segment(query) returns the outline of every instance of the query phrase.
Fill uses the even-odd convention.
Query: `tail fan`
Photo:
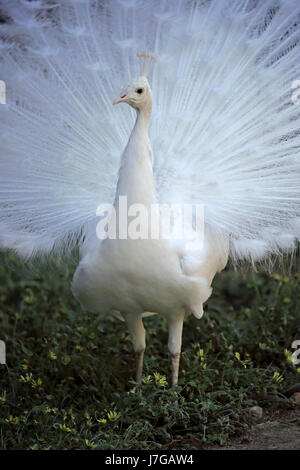
[[[26,255],[57,250],[70,246],[88,232],[95,222],[97,205],[113,200],[121,154],[133,126],[134,114],[128,107],[113,109],[111,100],[138,72],[137,51],[150,50],[160,58],[150,77],[155,102],[151,133],[158,198],[160,202],[204,204],[205,220],[212,230],[230,235],[231,256],[236,259],[259,259],[294,248],[296,240],[300,237],[300,91],[300,6],[298,0],[247,0],[209,1],[181,0],[175,3],[164,0],[123,0],[96,2],[92,1],[62,0],[58,3],[50,0],[0,0],[0,11],[8,21],[0,25],[0,79],[6,83],[6,104],[0,104],[0,244]]]

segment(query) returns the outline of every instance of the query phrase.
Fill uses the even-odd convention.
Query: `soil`
[[[276,415],[273,419],[253,425],[247,435],[239,438],[233,439],[228,446],[221,448],[225,450],[300,450],[300,407],[298,406],[296,410],[286,412],[276,418]]]
[[[297,405],[293,410],[276,410],[269,412],[264,412],[263,416],[260,420],[251,419],[245,429],[241,436],[231,439],[229,443],[225,446],[213,445],[209,445],[205,446],[199,438],[195,436],[187,436],[181,439],[178,439],[174,447],[177,448],[176,444],[180,446],[184,443],[184,448],[190,447],[191,449],[206,450],[300,450],[300,405]]]

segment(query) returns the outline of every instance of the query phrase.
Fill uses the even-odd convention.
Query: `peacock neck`
[[[116,211],[118,211],[119,199],[120,196],[126,196],[128,207],[133,204],[143,204],[147,207],[155,202],[155,194],[153,173],[152,164],[152,151],[148,131],[150,122],[152,107],[149,106],[141,110],[137,110],[137,115],[135,124],[127,145],[122,156],[115,200],[115,205]]]
[[[143,109],[137,109],[136,112],[137,114],[135,124],[131,137],[136,134],[147,135],[148,137],[148,130],[149,128],[152,111],[152,103],[150,103],[146,105],[148,106],[143,107]]]

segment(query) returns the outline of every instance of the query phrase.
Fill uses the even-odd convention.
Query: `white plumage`
[[[50,0],[12,0],[8,2],[0,1],[0,10],[10,19],[0,27],[1,79],[5,81],[7,90],[7,105],[0,105],[1,149],[0,172],[0,243],[26,256],[63,249],[78,241],[81,245],[81,261],[74,277],[73,292],[84,307],[101,314],[113,313],[127,321],[138,357],[138,381],[141,377],[145,335],[141,317],[152,312],[166,315],[170,324],[169,347],[172,354],[173,384],[177,381],[183,317],[191,313],[200,318],[203,311],[203,304],[211,294],[211,284],[215,273],[225,267],[229,255],[235,260],[259,260],[293,249],[300,234],[300,133],[299,129],[300,113],[295,87],[300,76],[300,6],[298,0],[208,0],[198,1],[118,0],[114,1]],[[205,225],[204,244],[192,248],[183,241],[174,244],[171,240],[99,240],[96,235],[97,207],[103,203],[117,203],[119,196],[126,196],[129,204],[138,203],[148,207],[157,202],[169,204],[200,204],[204,205]],[[151,89],[143,70],[138,79],[136,52],[149,49],[159,58],[150,75]],[[137,111],[136,125],[133,112],[128,106],[112,107],[112,100],[126,83],[130,84],[118,101],[126,101]],[[149,134],[153,89],[153,110]]]

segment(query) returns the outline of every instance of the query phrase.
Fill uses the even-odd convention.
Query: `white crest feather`
[[[146,77],[148,75],[150,68],[153,63],[158,61],[158,59],[156,55],[149,51],[142,51],[137,53],[137,55],[140,61],[140,75]]]

